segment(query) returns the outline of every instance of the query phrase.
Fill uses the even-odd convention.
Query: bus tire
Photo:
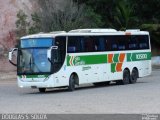
[[[72,92],[73,91],[75,90],[75,76],[73,74],[70,76],[69,83],[68,90]]]
[[[39,88],[39,92],[41,93],[45,93],[46,92],[46,88]]]
[[[129,70],[125,69],[123,72],[123,79],[121,80],[116,81],[117,84],[120,85],[125,85],[130,83],[130,74]]]
[[[137,69],[133,69],[131,74],[130,83],[132,84],[136,83],[138,77],[138,73]]]
[[[129,84],[130,78],[130,74],[129,70],[127,70],[125,69],[123,73],[123,77],[122,84],[124,85]]]

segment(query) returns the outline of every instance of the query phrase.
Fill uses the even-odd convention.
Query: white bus
[[[9,61],[17,67],[17,72],[18,86],[22,88],[27,87],[34,88],[38,88],[40,92],[45,92],[46,89],[58,87],[68,87],[69,91],[73,91],[77,85],[78,86],[82,84],[91,83],[95,85],[105,84],[109,84],[111,80],[119,84],[124,84],[135,83],[137,80],[137,78],[147,76],[151,74],[151,49],[149,33],[146,31],[141,31],[137,29],[133,30],[119,31],[112,29],[78,29],[67,32],[63,32],[43,33],[22,37],[19,43],[19,47],[12,49],[9,53]],[[13,63],[12,56],[14,52],[17,52],[17,64]]]

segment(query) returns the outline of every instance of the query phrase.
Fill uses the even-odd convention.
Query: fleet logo
[[[85,63],[82,59],[81,61],[81,58],[77,56],[78,57],[75,57],[74,61],[74,65],[77,66],[81,65],[85,65]]]
[[[69,62],[70,66],[74,66],[74,56],[71,56]]]
[[[126,54],[125,53],[121,53],[119,54],[108,54],[108,63],[111,63],[111,72],[121,72],[122,70],[122,66],[125,59]]]
[[[142,59],[147,59],[147,54],[137,54],[136,57],[136,59],[140,60],[139,59],[141,60]]]
[[[69,61],[69,65],[72,66],[74,66],[85,65],[85,61],[81,60],[81,58],[77,56],[71,56]]]

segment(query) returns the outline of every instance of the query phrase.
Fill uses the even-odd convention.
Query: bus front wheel
[[[73,74],[70,76],[68,89],[70,91],[74,91],[75,89],[75,76]]]

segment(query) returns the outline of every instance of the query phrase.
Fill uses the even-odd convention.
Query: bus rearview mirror
[[[48,60],[52,63],[52,60],[51,59],[53,54],[51,53],[58,49],[58,46],[53,46],[51,47],[47,50],[47,56]]]
[[[11,63],[12,65],[17,66],[18,65],[12,62],[12,59],[14,52],[17,52],[18,48],[12,48],[11,51],[9,51],[9,55],[8,55],[9,62]],[[17,54],[17,53],[16,54]]]

